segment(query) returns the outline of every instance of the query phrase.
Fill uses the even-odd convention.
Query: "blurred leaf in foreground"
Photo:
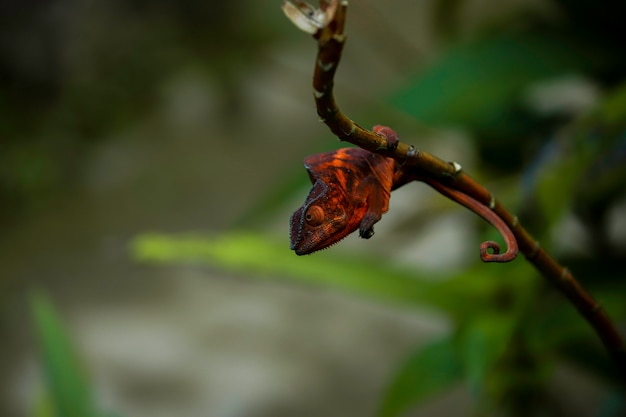
[[[444,338],[419,348],[398,371],[393,381],[389,386],[379,412],[379,417],[392,417],[400,415],[423,400],[439,392],[449,388],[455,383],[460,382],[463,376],[463,367],[455,351],[455,347],[451,338]]]
[[[505,353],[512,337],[516,322],[516,317],[503,313],[483,315],[475,318],[469,322],[463,332],[462,349],[467,381],[473,394],[478,397],[484,394],[483,390],[492,372]]]
[[[160,234],[147,234],[137,237],[132,243],[131,248],[135,259],[145,262],[170,263],[182,263],[186,262],[210,264],[230,271],[252,273],[256,276],[269,275],[288,278],[296,281],[334,287],[381,299],[403,303],[414,304],[427,300],[429,295],[433,295],[433,285],[419,280],[408,274],[397,270],[391,270],[378,262],[366,261],[362,259],[355,261],[329,253],[316,254],[316,256],[296,257],[284,242],[279,242],[268,236],[242,232],[234,232],[216,236],[206,236],[194,234],[187,234],[175,236]]]
[[[606,63],[599,50],[593,50],[561,38],[540,34],[516,34],[487,38],[453,47],[429,68],[422,72],[406,88],[392,96],[392,103],[422,122],[431,125],[465,127],[480,135],[493,137],[494,133],[504,138],[514,139],[514,133],[527,129],[525,121],[518,119],[519,115],[514,112],[524,90],[532,83],[572,73],[581,73]],[[530,124],[530,129],[535,129],[536,125]]]
[[[423,307],[428,306],[438,308],[456,317],[465,317],[492,304],[494,296],[504,283],[500,278],[503,270],[497,266],[488,268],[480,264],[454,276],[398,267],[382,258],[349,255],[326,251],[310,256],[297,257],[288,248],[287,242],[265,235],[248,232],[231,232],[215,236],[192,234],[171,235],[163,234],[146,234],[136,237],[131,243],[131,250],[134,258],[142,262],[157,263],[196,263],[212,265],[229,271],[248,274],[252,278],[272,277],[330,287],[380,301]],[[507,281],[506,285],[516,286],[521,294],[527,292],[528,282],[525,263],[518,263],[519,269],[508,266],[507,273],[510,277],[519,275],[520,279]]]
[[[39,342],[45,377],[45,391],[35,408],[33,416],[38,417],[101,417],[105,415],[100,413],[96,405],[91,387],[77,353],[56,310],[50,300],[40,292],[36,292],[31,297],[31,307],[33,312],[35,327]]]

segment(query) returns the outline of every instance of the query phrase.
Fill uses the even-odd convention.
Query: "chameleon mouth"
[[[299,256],[305,255],[309,255],[319,251],[325,250],[338,243],[343,238],[336,241],[332,241],[323,245],[319,245],[319,242],[313,242],[307,245],[295,246],[292,245],[291,249]]]
[[[296,255],[301,256],[309,254],[307,255],[309,255],[313,253],[314,252],[307,252],[307,251],[303,249],[297,250],[299,249],[295,249],[295,251]]]
[[[330,247],[342,240],[348,235],[344,226],[345,218],[345,214],[333,219],[327,221],[325,227],[321,227],[314,229],[308,229],[301,227],[305,221],[301,215],[303,207],[294,213],[290,220],[290,249],[295,251],[296,255],[307,255]],[[339,229],[334,232],[330,230]]]
[[[316,252],[320,252],[330,248],[334,246],[344,239],[344,237],[341,238],[335,241],[331,241],[331,242],[319,247],[316,247],[314,250],[315,245],[311,245],[311,247],[299,248],[292,248],[298,256],[306,255],[310,255]]]

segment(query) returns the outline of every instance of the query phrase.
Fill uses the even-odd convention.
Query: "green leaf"
[[[573,306],[566,303],[559,303],[546,307],[540,311],[541,320],[536,320],[528,327],[525,335],[527,343],[535,352],[549,352],[575,365],[607,380],[619,380],[620,376],[605,349],[592,328],[582,317]],[[622,293],[606,293],[592,292],[604,307],[616,306],[605,310],[608,312],[624,310]],[[611,318],[615,320],[616,316],[610,314]]]
[[[579,204],[589,207],[598,206],[607,206],[622,196],[626,185],[626,83],[611,91],[596,107],[594,111],[578,120],[570,130],[571,134],[575,139],[572,158],[576,158],[580,163],[581,174],[576,189],[576,199]]]
[[[554,139],[558,154],[541,168],[536,188],[537,201],[550,225],[555,223],[568,207],[574,206],[579,214],[584,214],[588,217],[600,218],[605,210],[616,200],[622,196],[626,183],[626,118],[626,84],[613,90],[593,111],[570,124],[560,140]]]
[[[482,311],[494,303],[494,293],[500,290],[505,274],[520,293],[528,286],[528,271],[530,267],[522,262],[504,265],[490,265],[478,264],[456,275],[437,275],[431,271],[409,270],[397,267],[381,257],[347,255],[336,251],[325,251],[309,256],[297,256],[289,249],[286,241],[257,233],[240,231],[214,236],[195,234],[168,235],[164,234],[146,234],[137,236],[131,243],[130,248],[133,257],[140,262],[166,264],[197,263],[212,265],[226,270],[244,274],[251,278],[280,278],[302,283],[330,287],[381,301],[421,307],[428,306],[436,307],[458,317],[465,317],[475,311]]]
[[[482,310],[493,301],[493,293],[501,287],[503,273],[516,275],[517,267],[509,265],[505,271],[505,266],[480,264],[452,277],[445,275],[436,276],[432,271],[408,270],[396,267],[385,260],[330,251],[325,251],[309,256],[297,256],[289,250],[286,242],[264,235],[251,232],[231,232],[215,236],[192,234],[169,235],[163,234],[141,234],[131,242],[131,251],[134,258],[142,262],[171,264],[190,263],[201,263],[215,266],[238,273],[243,273],[252,278],[284,278],[292,281],[329,287],[384,301],[389,301],[402,304],[439,307],[453,314],[466,315],[469,311]]]
[[[579,180],[581,167],[578,159],[564,156],[559,162],[544,168],[536,187],[535,195],[542,214],[545,218],[548,225],[553,225],[561,218],[568,207],[571,207],[576,185]]]
[[[462,378],[462,366],[457,355],[451,338],[444,338],[421,348],[399,369],[393,381],[389,386],[378,414],[381,417],[390,417],[397,416],[435,394],[450,387]]]
[[[45,392],[35,399],[35,403],[33,409],[31,413],[31,417],[55,417],[55,412],[49,393]]]
[[[49,299],[41,293],[34,293],[31,298],[31,303],[44,369],[48,394],[39,408],[39,415],[52,415],[56,417],[97,416],[96,408],[93,400],[93,396],[83,368],[66,332],[59,316]]]
[[[134,239],[130,246],[135,259],[145,262],[172,263],[204,263],[241,273],[251,273],[251,277],[281,277],[296,281],[332,287],[379,299],[407,304],[415,304],[441,301],[442,297],[437,295],[436,285],[384,264],[360,258],[352,258],[327,252],[320,253],[310,256],[295,256],[284,241],[277,241],[268,236],[245,232],[233,232],[214,237],[191,234],[173,236],[158,234],[141,235]]]
[[[601,124],[605,127],[610,127],[613,133],[623,133],[623,130],[626,126],[626,83],[623,83],[612,90],[604,99],[597,110],[590,117],[593,124]]]
[[[594,51],[546,34],[508,34],[479,40],[451,48],[438,61],[421,73],[391,99],[391,103],[424,123],[437,126],[461,126],[476,130],[495,130],[508,134],[513,130],[524,129],[526,122],[519,120],[519,112],[515,111],[522,93],[531,83],[573,73],[583,72],[591,67],[604,64],[605,60]]]
[[[503,314],[490,314],[472,318],[464,330],[462,340],[463,361],[465,365],[466,376],[471,392],[478,397],[484,392],[485,384],[491,371],[495,369],[496,364],[501,360],[511,339],[516,321],[511,315]]]

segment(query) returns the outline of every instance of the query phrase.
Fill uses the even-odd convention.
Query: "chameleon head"
[[[358,148],[344,148],[338,150],[309,156],[305,158],[305,165],[313,186],[303,206],[293,213],[290,222],[290,235],[291,249],[299,255],[309,254],[331,246],[358,229],[362,238],[370,238],[373,234],[373,226],[387,210],[394,175],[395,163],[392,159]],[[377,126],[378,131],[390,140],[388,128]]]
[[[290,220],[290,248],[295,251],[297,255],[309,254],[319,250],[327,248],[340,240],[356,229],[348,224],[346,213],[341,204],[337,204],[338,193],[341,194],[341,190],[331,185],[330,187],[318,179],[311,190],[303,206],[293,213]]]

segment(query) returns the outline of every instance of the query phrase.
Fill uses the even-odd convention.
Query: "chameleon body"
[[[291,248],[298,255],[310,254],[333,245],[358,229],[361,237],[368,239],[374,234],[373,227],[388,210],[391,191],[413,180],[422,180],[447,197],[466,207],[482,217],[496,228],[505,239],[508,251],[500,255],[500,247],[496,242],[490,241],[481,243],[481,259],[485,262],[508,262],[516,257],[518,250],[516,239],[509,228],[492,209],[460,191],[433,179],[419,178],[403,171],[393,159],[358,148],[346,148],[307,157],[304,162],[313,186],[302,207],[294,212],[290,220],[290,238]],[[389,150],[398,145],[398,136],[392,129],[382,126],[374,126],[373,131],[386,138]]]
[[[388,210],[390,194],[394,185],[395,160],[358,148],[345,148],[306,157],[304,162],[313,186],[302,207],[294,212],[290,220],[290,237],[291,249],[299,255],[309,254],[331,246],[359,228],[360,237],[368,239],[374,234],[373,227]],[[397,145],[397,137],[394,132],[388,140],[391,147]],[[374,132],[386,133],[383,126],[375,126]]]

